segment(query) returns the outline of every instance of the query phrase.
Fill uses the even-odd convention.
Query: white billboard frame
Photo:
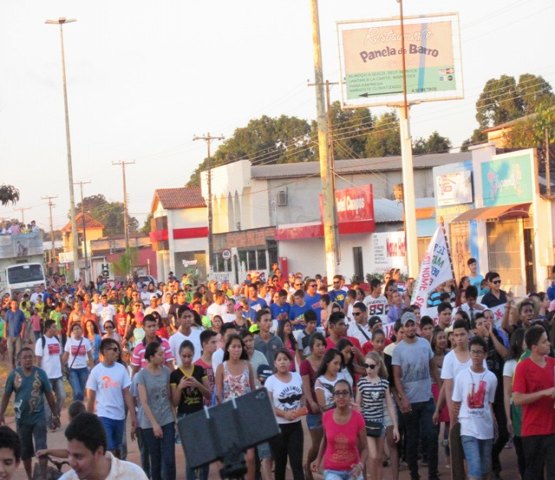
[[[396,53],[399,59],[399,70],[402,70],[402,63],[400,31],[400,16],[386,18],[340,21],[336,23],[337,27],[339,60],[341,75],[342,108],[363,108],[381,106],[403,106],[403,90],[392,93],[384,93],[374,94],[368,93],[357,98],[348,98],[347,68],[345,62],[345,53],[342,33],[346,31],[363,29],[369,31],[378,28],[391,27],[392,31],[397,30],[399,39],[392,43],[399,47]],[[451,34],[453,67],[455,74],[456,89],[445,91],[414,92],[407,91],[407,101],[410,105],[425,102],[464,99],[464,91],[459,14],[453,13],[443,13],[403,17],[403,23],[406,29],[413,25],[426,25],[431,23],[450,22]],[[408,35],[405,30],[405,40]],[[406,52],[404,56],[408,59]]]

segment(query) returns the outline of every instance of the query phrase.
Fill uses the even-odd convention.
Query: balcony
[[[42,236],[40,231],[23,234],[5,235],[0,235],[0,259],[15,258],[13,259],[37,255],[43,255],[44,251]]]

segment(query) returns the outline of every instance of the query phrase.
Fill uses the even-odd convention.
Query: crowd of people
[[[91,468],[130,470],[138,478],[173,480],[184,473],[188,480],[208,478],[209,466],[176,471],[176,443],[182,443],[176,422],[206,407],[217,405],[265,386],[281,434],[245,452],[247,479],[285,479],[288,463],[294,480],[310,479],[323,469],[324,479],[384,479],[384,464],[391,466],[388,475],[395,480],[405,464],[413,480],[425,472],[430,480],[437,480],[440,444],[453,478],[501,478],[503,466],[499,456],[508,443],[512,445],[522,479],[555,479],[555,361],[553,357],[555,288],[519,299],[501,289],[501,276],[494,271],[481,276],[470,258],[469,273],[454,289],[450,281],[430,293],[426,310],[411,304],[412,280],[402,281],[397,270],[382,279],[372,278],[368,285],[353,283],[347,286],[343,277],[307,277],[299,273],[283,277],[276,266],[267,281],[249,274],[241,286],[212,281],[196,286],[186,277],[141,286],[135,283],[67,284],[62,276],[53,277],[47,287],[3,298],[0,307],[0,355],[11,366],[0,405],[0,423],[4,423],[12,394],[18,442],[12,464],[22,462],[30,479],[34,456],[42,473],[46,471],[46,454],[67,457],[73,470],[63,478],[86,478]],[[68,449],[48,449],[48,433],[61,428],[60,415],[66,404],[65,379],[71,386],[70,424],[65,431]],[[127,464],[127,431],[139,444],[141,468]],[[11,431],[0,428],[0,455],[6,447]]]

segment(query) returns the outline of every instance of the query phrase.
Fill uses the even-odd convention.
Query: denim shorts
[[[265,442],[258,444],[256,447],[258,456],[260,460],[271,458],[272,456],[271,450],[269,442]]]
[[[125,423],[125,419],[117,420],[105,417],[99,417],[99,419],[103,425],[106,433],[107,441],[107,450],[114,452],[113,451],[121,449],[123,439]]]
[[[44,417],[43,420],[33,425],[29,425],[16,423],[17,432],[21,441],[21,460],[33,459],[36,450],[47,449],[47,429]],[[33,444],[33,438],[34,440],[34,447]]]
[[[482,440],[471,436],[461,435],[461,440],[468,468],[468,475],[471,477],[482,478],[491,472],[492,447],[493,441],[492,439]]]
[[[324,480],[363,480],[363,475],[361,474],[357,477],[352,477],[350,470],[333,470],[325,469],[324,472],[324,477],[323,475]]]
[[[308,429],[311,430],[322,429],[322,414],[320,413],[315,414],[309,413],[306,416],[306,420]]]

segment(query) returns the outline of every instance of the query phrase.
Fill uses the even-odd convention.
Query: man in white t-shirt
[[[45,331],[44,336],[38,339],[35,345],[35,350],[36,364],[45,371],[52,387],[56,400],[56,405],[59,413],[63,407],[66,396],[63,379],[61,358],[62,354],[62,347],[57,335],[56,324],[54,320],[46,320],[44,325]],[[52,413],[47,402],[45,404],[45,411],[47,421],[53,430],[55,427],[52,421]]]
[[[369,317],[378,316],[382,319],[382,322],[387,322],[388,304],[386,297],[382,295],[382,283],[378,278],[373,278],[370,283],[370,293],[364,298],[363,303],[366,305]]]
[[[107,449],[119,458],[124,433],[125,421],[125,406],[127,406],[131,423],[131,431],[134,432],[136,428],[136,418],[134,402],[130,391],[131,381],[127,370],[121,363],[117,362],[121,349],[117,341],[111,338],[104,338],[101,343],[99,349],[103,360],[91,370],[86,386],[87,390],[87,410],[92,413],[96,412],[106,432],[107,440]]]
[[[464,458],[463,449],[460,437],[460,424],[455,412],[452,398],[455,378],[460,372],[469,368],[471,364],[470,354],[468,348],[468,324],[463,320],[456,320],[453,325],[453,331],[452,340],[454,344],[454,348],[445,356],[441,372],[441,378],[443,381],[442,389],[443,393],[437,402],[433,418],[435,423],[444,404],[442,397],[447,404],[450,417],[450,426],[449,439],[451,468],[452,480],[465,480]]]
[[[366,305],[362,302],[356,302],[352,307],[352,313],[354,320],[350,324],[347,331],[347,336],[357,338],[362,346],[363,345],[372,339],[372,333],[368,321],[368,314]]]
[[[492,467],[492,450],[494,434],[494,420],[493,405],[497,384],[497,379],[494,373],[484,368],[487,346],[483,338],[477,336],[470,341],[469,346],[471,361],[471,366],[459,372],[455,378],[452,400],[454,413],[460,424],[460,434],[468,469],[468,479],[477,480],[489,477]]]
[[[177,367],[181,366],[181,358],[179,354],[179,350],[180,346],[184,340],[188,340],[192,342],[195,348],[193,362],[197,361],[200,357],[202,352],[202,346],[200,340],[200,329],[194,327],[193,329],[194,316],[193,312],[186,306],[181,306],[177,312],[177,320],[179,324],[179,329],[169,338],[169,342]]]
[[[101,297],[101,304],[97,308],[96,313],[101,332],[104,333],[104,324],[106,321],[110,321],[114,322],[115,310],[114,306],[108,303],[108,297],[104,293]]]
[[[224,293],[220,290],[217,290],[214,295],[214,301],[207,309],[206,313],[211,321],[214,315],[218,315],[222,317],[222,319],[226,318],[227,314],[227,306],[225,301],[226,297]]]

